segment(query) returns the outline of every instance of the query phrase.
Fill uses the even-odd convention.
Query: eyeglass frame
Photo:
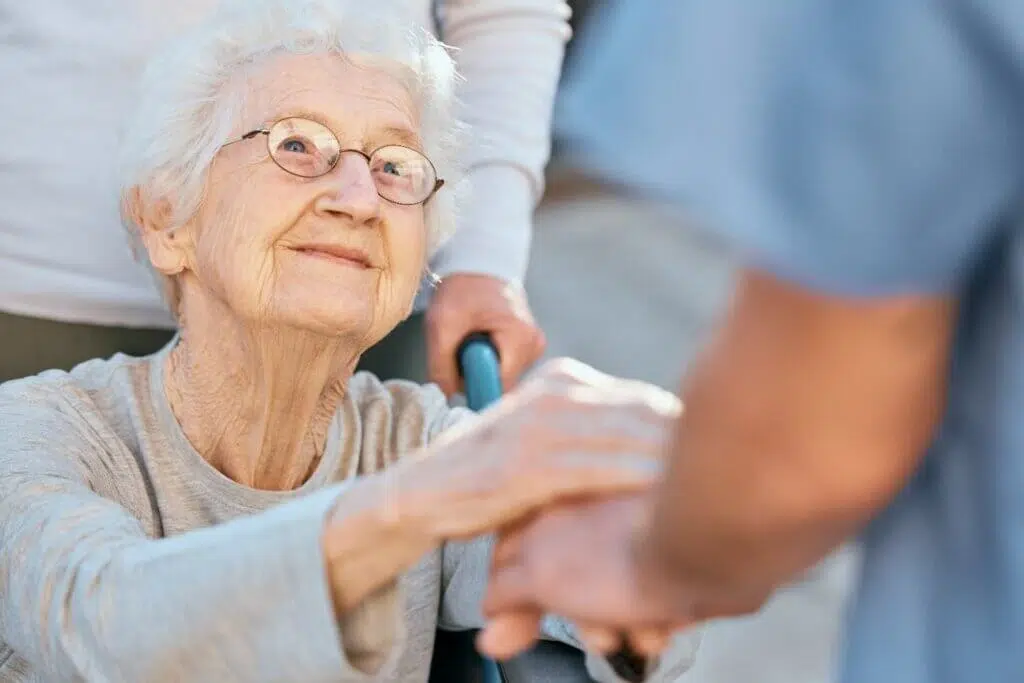
[[[275,121],[267,127],[252,130],[235,139],[222,143],[221,148],[240,142],[250,140],[261,134],[267,136],[267,151],[268,155],[278,168],[293,176],[302,178],[313,179],[323,177],[336,168],[345,153],[353,152],[364,158],[369,164],[374,154],[381,149],[388,147],[400,147],[417,153],[428,163],[435,176],[434,186],[426,197],[419,201],[410,203],[398,202],[384,196],[375,186],[378,196],[387,201],[400,206],[408,206],[425,205],[445,184],[445,180],[437,176],[437,171],[431,160],[419,150],[402,144],[390,144],[382,145],[369,153],[357,148],[342,149],[336,134],[323,124],[314,120],[299,116],[290,116]],[[313,176],[305,176],[289,170],[279,163],[270,149],[269,139],[272,128],[284,121],[297,119],[307,121],[321,126],[331,133],[339,147],[335,161],[323,173]]]

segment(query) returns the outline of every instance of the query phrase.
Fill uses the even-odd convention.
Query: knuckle
[[[546,351],[548,344],[547,338],[543,331],[537,329],[534,341],[536,353],[538,357]]]
[[[590,367],[575,359],[564,357],[560,357],[549,361],[544,364],[540,372],[541,376],[551,381],[563,384],[578,383],[591,372],[596,372]]]
[[[649,386],[643,394],[644,404],[648,411],[663,419],[672,420],[678,417],[683,412],[683,405],[681,399],[676,395],[659,387]]]
[[[681,402],[677,395],[667,390],[655,385],[643,382],[635,382],[643,394],[647,401],[653,405],[660,407],[676,408],[680,407]]]
[[[428,310],[428,314],[438,321],[449,320],[463,315],[464,307],[464,303],[457,298],[449,297],[438,297],[439,300],[435,300],[435,305],[430,306]]]
[[[521,336],[528,337],[536,333],[536,328],[532,320],[521,315],[514,311],[508,311],[503,317],[508,323],[510,327],[514,328]]]
[[[541,419],[540,425],[547,421],[543,418],[552,417],[566,408],[570,404],[570,399],[565,390],[565,385],[549,381],[544,383],[533,402],[535,409]],[[538,428],[539,424],[536,423],[533,425]]]
[[[547,396],[557,393],[565,386],[564,382],[558,379],[556,375],[552,374],[552,370],[546,364],[529,375],[521,386],[519,392],[528,402],[533,403],[543,400]]]
[[[623,397],[623,405],[632,406],[648,414],[668,416],[676,416],[682,411],[682,404],[680,398],[674,393],[653,384],[636,380],[614,379],[613,381],[618,393]]]

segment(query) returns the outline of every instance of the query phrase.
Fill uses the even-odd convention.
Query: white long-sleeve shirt
[[[35,0],[6,3],[0,18],[0,79],[4,92],[0,121],[0,311],[56,320],[131,327],[170,327],[173,323],[151,275],[134,258],[118,216],[114,161],[122,123],[131,107],[130,95],[145,61],[160,43],[204,16],[217,0]],[[460,95],[472,134],[464,157],[471,189],[462,213],[458,233],[435,257],[432,269],[441,276],[459,272],[488,274],[510,281],[521,281],[526,269],[533,211],[543,189],[543,170],[549,155],[551,110],[569,30],[565,0],[445,0],[436,11],[441,39],[455,48],[455,59],[465,79]],[[424,26],[432,26],[435,15],[432,0],[414,0],[422,5]]]

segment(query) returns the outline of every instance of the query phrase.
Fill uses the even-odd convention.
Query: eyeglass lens
[[[270,128],[267,142],[271,157],[283,170],[298,176],[309,178],[321,176],[331,171],[338,162],[342,152],[338,139],[330,129],[317,122],[301,118],[288,118],[277,122]],[[436,183],[436,172],[428,159],[414,149],[399,145],[389,145],[378,149],[370,156],[369,167],[378,193],[384,198],[399,204],[415,204],[425,201],[433,191]]]

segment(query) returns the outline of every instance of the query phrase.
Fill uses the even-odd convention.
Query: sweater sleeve
[[[446,0],[440,10],[440,32],[445,42],[456,48],[455,59],[465,79],[460,94],[472,135],[466,154],[470,194],[461,214],[458,231],[436,256],[432,267],[441,277],[459,272],[491,275],[510,282],[521,283],[527,267],[532,227],[532,214],[543,191],[545,166],[549,158],[552,109],[566,43],[570,35],[568,6],[564,0]]]
[[[104,490],[123,488],[125,505],[135,505],[126,483],[131,459],[108,457],[124,445],[108,443],[72,404],[39,406],[0,398],[0,635],[0,639],[27,661],[47,681],[205,681],[240,682],[370,680],[354,662],[382,659],[348,647],[351,642],[366,645],[365,633],[354,639],[345,638],[346,629],[365,626],[366,603],[339,622],[334,615],[321,539],[326,514],[345,502],[346,487],[334,486],[257,515],[164,539],[150,540],[138,518],[116,500],[96,494],[93,483],[102,478]],[[394,596],[376,595],[387,612]],[[395,639],[383,636],[375,641],[390,649]]]

